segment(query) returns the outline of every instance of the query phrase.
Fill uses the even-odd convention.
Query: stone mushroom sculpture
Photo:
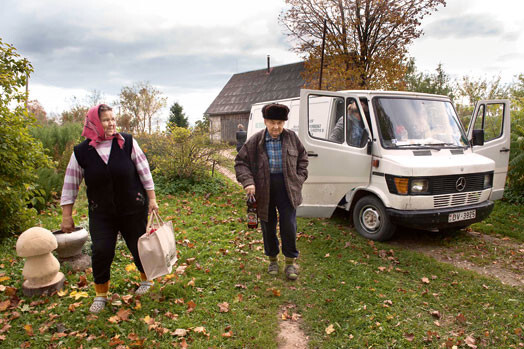
[[[65,279],[64,273],[59,272],[60,266],[58,261],[51,252],[57,248],[57,242],[55,237],[49,230],[39,227],[33,227],[22,233],[18,239],[16,245],[16,251],[18,256],[27,258],[22,273],[26,280],[22,286],[23,295],[28,296],[47,294],[62,289]]]

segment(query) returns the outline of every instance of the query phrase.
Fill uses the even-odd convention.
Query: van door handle
[[[500,152],[508,152],[511,150],[509,149],[504,147],[504,148],[501,149]]]
[[[307,152],[308,156],[313,157],[318,157],[318,154],[313,151],[309,151]]]

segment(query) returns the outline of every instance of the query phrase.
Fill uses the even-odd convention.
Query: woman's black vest
[[[106,165],[97,152],[95,148],[89,145],[90,139],[87,139],[78,145],[74,147],[74,154],[79,164],[84,170],[84,177],[87,188],[87,194],[90,214],[112,214],[123,215],[134,214],[148,209],[148,199],[136,169],[135,165],[131,159],[131,155],[133,144],[133,140],[130,134],[121,133],[125,140],[123,149],[120,148],[115,137],[113,140],[108,162]]]

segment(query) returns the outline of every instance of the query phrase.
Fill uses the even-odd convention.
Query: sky
[[[297,62],[302,59],[292,51],[292,45],[277,17],[286,6],[284,0],[208,0],[192,1],[170,0],[88,0],[0,0],[0,37],[6,43],[14,45],[20,54],[30,60],[35,70],[29,82],[30,99],[37,99],[49,114],[58,114],[78,103],[83,103],[94,90],[99,91],[106,103],[113,106],[122,87],[141,81],[147,81],[167,97],[167,107],[158,114],[165,121],[169,115],[169,106],[176,102],[181,104],[191,124],[202,118],[204,112],[233,74],[265,68],[268,54],[273,66]],[[459,78],[465,75],[488,79],[500,75],[505,82],[510,82],[514,76],[524,72],[524,22],[522,18],[524,2],[513,0],[447,0],[447,5],[423,20],[422,27],[425,34],[411,45],[409,51],[420,71],[433,72],[440,62],[451,77]]]

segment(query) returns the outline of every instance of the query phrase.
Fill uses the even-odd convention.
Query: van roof
[[[395,96],[414,97],[427,98],[438,99],[448,101],[451,99],[448,96],[433,94],[419,92],[401,91],[375,90],[342,90],[335,92],[342,93],[355,94],[355,95],[369,99],[376,96]],[[255,103],[254,102],[253,106],[258,105],[264,105],[270,103],[287,102],[300,99],[300,97],[289,98]],[[324,91],[318,90],[319,93]],[[310,90],[313,91],[318,91],[316,90]]]

